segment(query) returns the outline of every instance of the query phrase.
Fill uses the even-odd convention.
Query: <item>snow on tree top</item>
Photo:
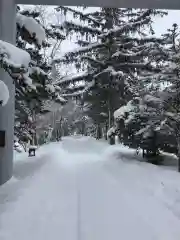
[[[51,93],[54,93],[55,91],[55,87],[51,84],[47,84],[46,86],[46,90]]]
[[[149,125],[141,129],[137,132],[135,134],[136,136],[141,135],[142,135],[144,139],[149,137],[151,134],[150,126]]]
[[[165,116],[170,117],[175,117],[177,115],[175,113],[169,112],[165,112]]]
[[[9,91],[7,86],[1,79],[0,82],[0,104],[1,106],[5,106],[7,104],[9,97]]]
[[[56,85],[54,85],[55,90],[60,91],[61,91],[61,87],[60,87]]]
[[[30,74],[37,73],[39,76],[40,74],[46,76],[49,75],[39,67],[35,66],[34,66],[30,68],[29,71]],[[32,62],[32,61],[31,60],[31,62]]]
[[[129,31],[133,30],[134,27],[139,26],[145,24],[146,24],[151,20],[150,17],[148,17],[139,21],[133,21],[133,22],[129,24],[125,24],[119,27],[115,27],[115,28],[108,31],[107,32],[100,35],[98,36],[101,38],[107,37],[113,35],[118,35],[124,32],[125,31]],[[148,9],[147,11],[149,11]]]
[[[87,91],[95,85],[95,81],[93,79],[92,81],[87,83],[85,88],[84,91]]]
[[[29,76],[29,73],[25,73],[27,74],[23,74],[24,80],[24,81],[31,91],[32,89],[36,90],[36,86],[33,84],[32,80]]]
[[[81,53],[89,51],[90,49],[90,51],[95,48],[97,48],[103,45],[102,43],[95,42],[88,45],[89,46],[81,47],[77,47],[73,50],[72,54],[73,52],[74,54],[76,53],[83,52]]]
[[[15,68],[19,68],[23,67],[28,68],[28,66],[30,62],[31,59],[29,53],[21,49],[20,49],[13,45],[4,41],[0,40],[0,55],[3,60],[6,64],[11,66]]]
[[[147,103],[153,102],[152,103],[158,104],[162,103],[162,99],[155,97],[151,95],[148,94],[144,96],[143,100]]]
[[[61,102],[62,103],[66,103],[67,101],[67,100],[58,94],[56,96],[56,100]]]
[[[110,73],[110,75],[114,77],[119,76],[124,76],[125,74],[121,71],[115,71],[113,67],[112,66],[108,66],[108,67],[94,76],[94,78],[98,78],[101,74],[106,73]]]
[[[28,116],[28,121],[32,123],[33,123],[33,120],[31,116]]]
[[[128,118],[124,121],[126,125],[127,124],[128,124],[133,121],[135,117],[134,114],[129,114]]]
[[[177,69],[177,64],[175,62],[169,61],[168,63],[168,67],[171,69]]]
[[[122,78],[125,74],[121,71],[115,71],[115,70],[111,72],[111,75],[115,77],[116,76],[122,76]]]
[[[128,113],[134,109],[134,107],[131,103],[131,101],[127,103],[128,104],[121,107],[114,112],[114,118],[117,119],[123,118],[125,115],[125,113]]]
[[[141,50],[137,52],[133,53],[135,52],[129,52],[131,51],[124,53],[126,52],[120,51],[118,51],[111,56],[114,57],[122,57],[120,56],[127,57],[137,57],[137,56],[142,54],[144,50],[145,49]]]
[[[72,51],[64,54],[64,56],[60,58],[58,58],[54,60],[52,60],[56,63],[58,63],[69,57],[71,57],[76,56],[76,55],[85,53],[104,46],[104,44],[96,42],[94,43],[92,43],[87,46],[83,47],[77,47]]]
[[[85,72],[81,72],[81,73],[75,75],[73,74],[66,76],[55,82],[56,85],[58,85],[69,82],[70,84],[73,80],[77,81],[76,80],[78,81],[78,79],[80,80],[84,80],[82,79],[90,75],[88,74],[90,73]]]
[[[115,129],[116,128],[112,127],[108,130],[107,135],[107,137],[110,137],[115,134]]]
[[[108,114],[104,112],[101,112],[100,115],[104,117],[108,117]]]
[[[35,38],[37,42],[40,46],[45,42],[46,37],[45,30],[43,28],[34,18],[25,16],[19,13],[17,13],[16,17],[16,21],[19,25],[20,27],[24,27],[29,33],[32,37],[35,35]]]

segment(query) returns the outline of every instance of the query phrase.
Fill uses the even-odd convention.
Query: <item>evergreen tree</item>
[[[33,141],[37,144],[36,136],[35,131],[36,133],[36,115],[44,112],[44,106],[46,101],[55,100],[59,100],[57,90],[55,87],[53,82],[56,81],[50,75],[51,67],[44,56],[42,49],[44,48],[45,52],[50,46],[49,42],[52,39],[58,39],[63,40],[64,36],[54,29],[45,29],[41,24],[38,17],[39,17],[40,13],[36,11],[30,10],[31,11],[26,10],[26,11],[18,9],[17,18],[17,46],[27,51],[31,57],[31,61],[29,71],[29,76],[26,76],[26,80],[23,85],[18,81],[16,81],[16,108],[19,108],[20,117],[15,119],[21,119],[21,124],[25,125],[29,128],[27,136],[33,136]],[[36,27],[37,23],[40,28],[37,33]],[[24,138],[20,128],[19,134]],[[28,25],[34,24],[34,28]]]
[[[153,82],[154,86],[145,90],[145,84],[143,92],[139,91],[139,98],[135,109],[135,103],[133,107],[128,109],[129,103],[115,112],[116,123],[123,122],[123,127],[119,128],[124,141],[127,142],[124,136],[126,131],[131,130],[127,133],[127,137],[134,136],[130,140],[131,144],[134,143],[135,147],[140,146],[150,150],[155,153],[160,149],[166,151],[173,152],[179,156],[179,80],[179,52],[178,27],[175,23],[172,28],[168,30],[167,34],[163,34],[163,44],[159,45],[158,49],[159,53],[155,58],[157,70],[157,73],[153,75],[146,74],[145,80],[147,79]],[[123,109],[127,109],[126,117],[124,120]]]
[[[57,101],[64,104],[67,101],[60,96],[60,88],[54,84],[55,79],[50,75],[52,67],[44,56],[42,50],[47,51],[50,46],[50,39],[59,39],[61,42],[65,37],[60,33],[59,29],[51,28],[46,29],[40,22],[39,17],[40,13],[31,9],[29,10],[21,10],[19,6],[17,8],[16,20],[17,26],[16,47],[2,41],[0,43],[0,59],[2,67],[10,74],[14,81],[16,89],[16,99],[15,103],[16,107],[15,126],[15,135],[22,141],[32,140],[35,141],[36,121],[36,114],[47,112],[44,106],[48,104],[45,102]]]
[[[134,94],[133,86],[136,84],[134,75],[146,70],[151,72],[154,68],[151,63],[147,61],[147,57],[151,51],[156,43],[162,41],[153,37],[148,38],[144,33],[144,27],[149,28],[151,32],[153,31],[151,27],[152,20],[152,16],[157,15],[164,15],[164,12],[153,10],[140,10],[124,9],[102,8],[95,12],[87,14],[83,14],[82,12],[68,8],[60,7],[56,9],[65,13],[69,12],[73,13],[74,17],[78,18],[85,24],[77,24],[73,22],[65,22],[60,28],[66,31],[67,34],[74,33],[81,37],[77,42],[81,47],[72,52],[67,53],[63,58],[56,61],[59,62],[69,63],[74,62],[77,67],[85,67],[86,69],[85,73],[78,77],[70,77],[68,82],[62,82],[68,86],[72,82],[84,81],[84,100],[88,102],[90,107],[89,114],[97,125],[99,130],[99,125],[103,124],[105,128],[113,126],[113,113],[115,109],[124,104],[131,99]],[[133,36],[138,35],[138,37]]]

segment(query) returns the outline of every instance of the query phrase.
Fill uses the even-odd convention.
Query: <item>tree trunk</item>
[[[110,100],[108,100],[108,128],[110,129],[112,127],[111,120],[111,107]]]
[[[115,136],[114,135],[110,137],[109,138],[109,144],[111,145],[115,145]]]
[[[36,112],[34,108],[32,108],[32,116],[33,126],[34,130],[33,128],[34,131],[32,135],[32,139],[33,137],[32,141],[32,145],[37,145],[37,139],[36,124]]]
[[[105,126],[105,132],[104,137],[107,142],[108,139],[107,135],[108,129],[108,125],[106,121]]]
[[[34,145],[37,146],[38,145],[37,134],[36,130],[35,128],[34,139]]]
[[[96,139],[98,140],[102,138],[102,134],[100,124],[98,124],[96,130]]]
[[[121,136],[117,135],[117,143],[120,144],[121,142],[120,137]]]
[[[178,154],[178,172],[180,172],[180,154]]]
[[[61,141],[62,135],[62,119],[61,117],[58,129],[58,137],[59,141]]]

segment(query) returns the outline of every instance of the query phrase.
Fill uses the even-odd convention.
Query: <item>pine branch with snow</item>
[[[51,43],[54,39],[60,42],[64,39],[63,35],[59,30],[50,26],[47,28],[44,26],[39,17],[40,13],[31,9],[25,11],[18,8],[17,17],[17,32],[16,45],[24,51],[28,55],[30,60],[27,66],[27,70],[25,73],[21,74],[21,78],[17,78],[15,82],[16,92],[16,116],[15,121],[16,125],[15,129],[15,133],[18,137],[18,139],[21,135],[24,140],[36,141],[36,119],[39,114],[43,114],[47,113],[45,106],[46,102],[53,101],[57,102],[61,104],[65,104],[66,100],[61,95],[61,89],[54,84],[54,75],[51,74],[52,64],[48,62],[44,54],[51,47]],[[24,59],[22,63],[27,63]],[[32,121],[28,119],[31,117]]]

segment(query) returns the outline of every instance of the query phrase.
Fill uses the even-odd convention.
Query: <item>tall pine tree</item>
[[[79,18],[80,23],[70,22],[65,21],[63,25],[58,27],[66,32],[66,34],[76,33],[78,37],[78,44],[82,46],[74,51],[68,53],[62,58],[56,61],[57,62],[71,63],[74,62],[77,67],[83,67],[86,69],[85,73],[77,77],[69,77],[68,81],[63,80],[58,83],[68,85],[75,82],[84,81],[84,101],[89,102],[89,113],[99,129],[99,125],[103,124],[106,129],[108,125],[109,129],[113,124],[113,113],[115,109],[124,104],[131,99],[134,94],[133,86],[136,84],[135,74],[136,75],[143,71],[153,71],[154,69],[153,65],[147,59],[150,51],[153,50],[154,45],[160,41],[162,41],[153,37],[148,37],[144,32],[144,28],[149,29],[153,34],[151,25],[153,15],[163,15],[166,13],[155,10],[140,10],[124,9],[102,8],[95,12],[86,14],[79,11],[64,7],[60,7],[56,9],[65,13],[70,12],[72,13],[74,17]]]

